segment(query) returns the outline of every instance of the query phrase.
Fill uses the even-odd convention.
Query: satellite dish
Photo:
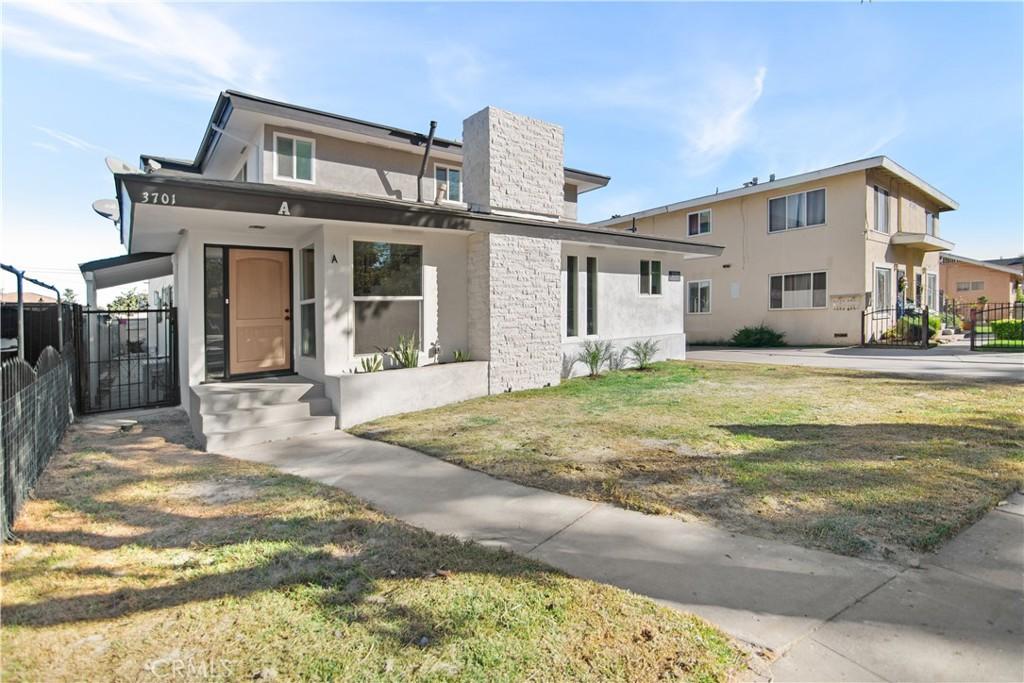
[[[162,165],[158,162],[152,159],[147,159],[146,166],[147,172],[153,172],[161,169]]]
[[[115,174],[136,174],[141,172],[139,170],[129,165],[125,162],[115,157],[109,156],[105,158],[105,163],[110,171]]]
[[[117,202],[111,199],[100,199],[93,202],[92,207],[95,212],[101,216],[110,220],[115,223],[119,223],[119,208]]]

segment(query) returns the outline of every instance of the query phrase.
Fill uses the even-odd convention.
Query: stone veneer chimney
[[[564,130],[559,126],[492,107],[486,107],[463,121],[463,184],[464,198],[472,211],[521,216],[558,221],[563,209],[564,195]]]

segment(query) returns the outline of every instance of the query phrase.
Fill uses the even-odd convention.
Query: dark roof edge
[[[371,128],[392,137],[402,138],[413,144],[420,145],[426,143],[426,135],[417,132],[280,101],[228,89],[222,92],[219,96],[202,141],[195,157],[192,161],[147,154],[139,155],[142,164],[151,159],[171,170],[200,173],[206,157],[210,152],[215,140],[220,135],[212,128],[216,121],[218,126],[223,127],[231,113],[230,98],[235,97],[269,106],[332,119],[354,125]],[[609,176],[573,168],[565,167],[566,176],[601,186],[607,185],[610,180]],[[434,137],[433,144],[441,147],[462,148],[462,142],[439,137]]]
[[[112,267],[130,264],[160,258],[172,256],[172,253],[156,252],[141,252],[134,254],[127,254],[119,256],[95,260],[79,264],[80,271],[84,273]]]

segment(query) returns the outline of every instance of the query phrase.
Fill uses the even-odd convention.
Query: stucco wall
[[[463,124],[464,189],[467,203],[475,210],[490,212],[512,212],[557,217],[563,214],[565,198],[564,185],[564,143],[562,127],[492,107],[488,107],[467,118]]]
[[[973,264],[961,262],[943,262],[940,267],[940,285],[947,298],[962,302],[976,302],[979,297],[986,296],[990,303],[1009,303],[1013,301],[1013,282],[1019,282],[1024,278]],[[957,282],[981,282],[984,286],[979,290],[957,291]]]
[[[469,341],[474,360],[490,360],[489,385],[491,393],[553,385],[559,383],[561,366],[559,321],[555,316],[559,309],[560,283],[560,245],[559,241],[510,235],[478,234],[472,236],[468,253],[469,321]]]

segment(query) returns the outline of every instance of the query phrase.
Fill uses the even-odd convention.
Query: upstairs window
[[[315,141],[311,139],[285,135],[275,133],[274,138],[275,153],[274,158],[274,179],[280,179],[307,182],[313,182],[313,164],[315,145]]]
[[[825,188],[810,191],[797,193],[769,199],[769,232],[773,233],[787,230],[826,224]]]
[[[461,191],[461,168],[449,167],[437,165],[435,168],[435,194],[441,201],[458,202],[462,202]]]
[[[687,218],[688,226],[688,236],[694,236],[711,233],[711,209],[707,209],[701,211],[689,213]]]
[[[932,212],[925,212],[925,220],[926,234],[931,235],[936,235],[936,215]]]
[[[876,185],[874,189],[875,215],[875,221],[874,230],[886,234],[890,233],[889,210],[889,199],[890,195],[887,190]]]

